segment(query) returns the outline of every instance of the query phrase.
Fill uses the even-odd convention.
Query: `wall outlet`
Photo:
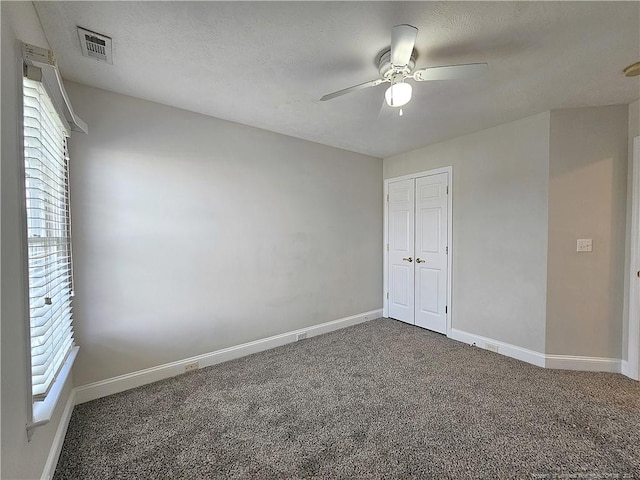
[[[307,332],[299,332],[296,337],[296,341],[302,340],[307,338]]]
[[[194,362],[192,363],[186,364],[184,368],[184,371],[187,372],[199,369],[199,364],[198,362]]]
[[[498,345],[490,343],[485,343],[485,349],[494,352],[498,353]]]

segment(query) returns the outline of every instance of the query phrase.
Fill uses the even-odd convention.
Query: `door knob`
[[[416,258],[416,263],[425,263],[426,261],[422,259],[418,258]]]
[[[403,260],[404,261],[412,262],[413,261],[412,257],[404,257]]]

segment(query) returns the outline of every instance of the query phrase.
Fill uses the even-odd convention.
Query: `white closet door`
[[[415,205],[414,201],[415,181],[413,179],[390,183],[388,191],[389,197],[388,207],[389,273],[389,316],[395,319],[414,324],[415,285],[414,278],[414,243]]]
[[[447,283],[448,267],[447,254],[448,244],[447,240],[448,230],[447,193],[448,177],[447,173],[442,173],[419,178],[415,180],[415,270],[415,324],[422,327],[441,333],[446,334],[446,314],[445,309],[447,294]]]
[[[447,330],[448,242],[448,173],[432,175],[389,183],[388,218],[389,262],[388,266],[389,290],[388,313],[389,317],[445,334]]]

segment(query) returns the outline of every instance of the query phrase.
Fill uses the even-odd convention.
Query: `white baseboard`
[[[544,356],[546,360],[545,365],[546,368],[584,371],[619,373],[621,372],[621,360],[619,359],[592,357],[548,354]]]
[[[496,340],[452,328],[449,337],[455,340],[489,350],[486,345],[489,344],[497,346],[497,353],[513,358],[541,367],[545,367],[545,359],[544,354]]]
[[[75,399],[76,394],[75,389],[72,389],[66,403],[49,452],[41,478],[41,480],[48,480],[52,479],[54,474],[63,445],[68,426],[72,415],[74,405],[76,404]]]
[[[529,363],[543,368],[599,372],[624,373],[623,369],[626,362],[619,359],[564,355],[559,355],[545,354],[520,347],[478,335],[455,329],[452,329],[449,337],[455,340],[489,350],[487,344],[492,345],[497,347],[497,353]]]
[[[281,334],[212,352],[169,363],[81,386],[75,388],[76,405],[89,401],[182,374],[187,364],[198,362],[201,368],[217,364],[294,342],[297,340],[297,334],[306,333],[308,338],[319,335],[381,317],[382,308],[359,314]]]

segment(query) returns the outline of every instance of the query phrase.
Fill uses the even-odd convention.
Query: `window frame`
[[[73,113],[58,70],[54,63],[46,64],[32,61],[26,53],[28,48],[38,48],[23,44],[23,53],[18,84],[19,112],[18,116],[20,177],[19,186],[21,209],[21,219],[22,259],[23,271],[22,278],[24,297],[23,325],[25,329],[25,358],[27,398],[28,399],[27,412],[29,416],[26,426],[27,440],[31,441],[35,428],[46,424],[50,421],[67,385],[79,348],[73,340],[72,346],[59,367],[43,398],[37,398],[33,393],[31,329],[29,265],[29,248],[27,214],[25,146],[25,91],[24,78],[26,77],[41,83],[50,100],[59,119],[64,124],[71,123],[65,143],[67,147],[71,129],[87,133],[86,124]],[[69,214],[69,256],[72,252],[71,225],[71,202],[68,196],[66,203]],[[73,263],[70,259],[70,285],[73,289]],[[69,188],[69,164],[67,164],[66,187]]]

